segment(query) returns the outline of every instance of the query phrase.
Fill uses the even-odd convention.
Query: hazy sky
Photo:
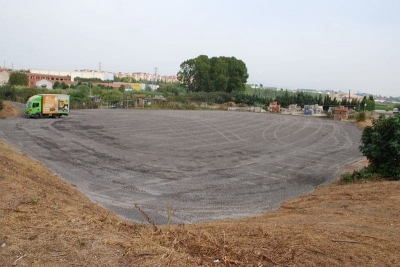
[[[317,1],[301,0],[200,0],[154,0],[150,1],[124,0],[119,1],[87,0],[2,0],[0,12],[0,63],[16,69],[28,68],[69,70],[82,69],[98,69],[101,60],[103,70],[112,71],[153,73],[156,66],[160,75],[175,75],[183,61],[200,55],[215,56],[233,56],[245,62],[249,75],[248,83],[253,83],[292,89],[300,88],[337,90],[378,94],[389,96],[400,96],[400,0],[321,0]]]

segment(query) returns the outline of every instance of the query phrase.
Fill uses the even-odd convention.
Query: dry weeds
[[[118,218],[115,214],[91,202],[74,187],[48,171],[42,164],[33,160],[23,153],[0,142],[0,266],[208,266],[400,266],[400,208],[400,182],[363,183],[342,185],[334,184],[316,189],[313,193],[285,202],[279,210],[256,217],[192,225],[179,225],[165,226],[131,223]]]
[[[21,111],[15,108],[15,106],[11,103],[7,101],[3,101],[3,105],[4,105],[2,110],[0,110],[0,118],[5,119],[3,118],[13,117],[21,115]]]

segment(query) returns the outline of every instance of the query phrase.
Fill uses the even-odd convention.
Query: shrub
[[[366,119],[366,113],[363,111],[359,112],[356,114],[356,121],[358,122],[367,120]]]
[[[0,110],[4,109],[3,108],[3,101],[4,100],[0,99]]]
[[[168,102],[174,102],[186,104],[190,103],[189,99],[185,96],[177,95],[178,96],[173,95],[172,96],[168,96],[167,99]]]
[[[399,115],[387,117],[382,115],[376,120],[374,120],[372,126],[367,126],[362,133],[361,142],[362,144],[359,148],[365,157],[366,156],[370,163],[368,167],[369,171],[381,174],[384,178],[400,176],[400,117]]]
[[[9,86],[4,86],[0,88],[0,98],[4,100],[15,101],[16,99],[16,90],[13,88]]]
[[[372,181],[377,181],[381,179],[379,174],[377,174],[371,171],[369,167],[364,167],[364,168],[358,171],[354,171],[352,174],[348,173],[345,173],[341,175],[341,179],[340,182],[345,183],[353,182]]]

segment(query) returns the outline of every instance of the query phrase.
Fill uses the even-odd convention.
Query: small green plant
[[[353,113],[348,115],[348,119],[351,120],[355,119],[355,114]]]
[[[3,100],[1,98],[0,101],[0,110],[2,110],[4,106],[3,104]]]
[[[34,197],[31,197],[30,199],[30,203],[36,205],[38,203],[38,199]]]
[[[360,112],[358,112],[355,117],[357,122],[365,121],[366,119],[366,112],[362,111]]]
[[[342,183],[361,182],[372,181],[377,181],[381,180],[381,176],[378,174],[372,171],[368,167],[364,167],[364,168],[358,171],[354,171],[353,173],[345,173],[341,175],[340,183],[341,182]]]
[[[81,237],[77,237],[77,241],[80,246],[84,246],[85,244]]]
[[[171,220],[173,213],[173,205],[171,204],[167,206],[167,223],[168,231],[170,231],[170,226]]]
[[[354,179],[350,173],[347,172],[343,174],[342,173],[340,181],[342,182],[349,183],[347,182],[352,182]]]

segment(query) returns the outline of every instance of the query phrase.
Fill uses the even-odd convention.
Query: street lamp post
[[[366,105],[368,104],[364,103],[364,111],[366,111]]]

